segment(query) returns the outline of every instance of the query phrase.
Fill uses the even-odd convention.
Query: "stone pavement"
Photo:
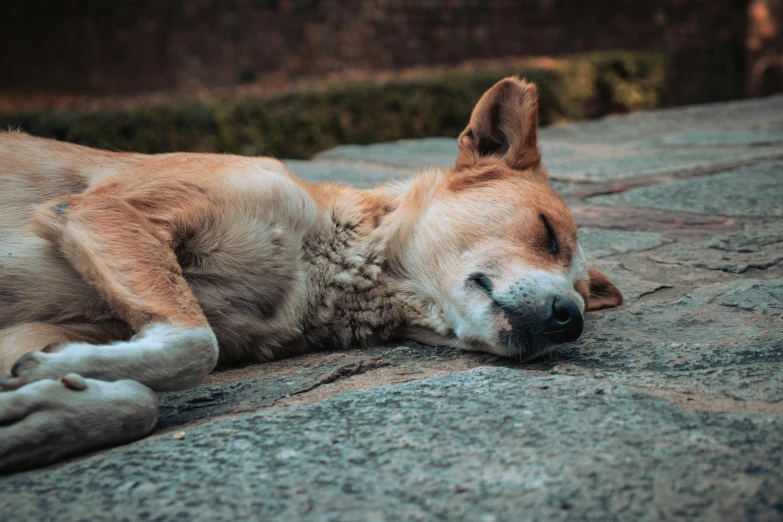
[[[159,431],[145,440],[44,469],[0,477],[0,520],[312,520],[316,521],[449,520],[782,520],[783,512],[783,96],[764,99],[638,114],[542,129],[541,139],[552,182],[574,210],[591,265],[610,274],[627,297],[624,306],[588,315],[585,335],[550,359],[527,365],[413,343],[388,345],[342,353],[326,353],[215,373],[204,386],[186,392],[161,394]],[[335,179],[362,187],[405,176],[425,165],[451,165],[457,153],[453,140],[431,139],[366,146],[343,146],[318,155],[313,161],[287,161],[293,171],[307,180]]]

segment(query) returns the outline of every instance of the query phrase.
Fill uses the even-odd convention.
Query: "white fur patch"
[[[84,343],[67,343],[60,351],[53,353],[32,352],[22,357],[16,365],[16,374],[29,382],[48,378],[57,379],[68,373],[77,373],[83,376],[108,381],[123,379],[133,379],[157,391],[184,389],[199,384],[216,365],[218,357],[218,343],[210,327],[190,328],[165,324],[155,324],[149,326],[129,341],[105,345],[95,345]]]
[[[45,379],[24,386],[17,390],[0,392],[0,472],[44,465],[69,456],[102,447],[126,443],[145,436],[154,428],[157,417],[157,402],[154,392],[134,381],[105,382],[68,375],[71,385],[55,380]]]
[[[524,302],[528,302],[533,305],[540,304],[551,301],[554,297],[559,296],[567,297],[583,305],[583,300],[576,291],[570,278],[560,273],[542,270],[529,270],[518,282],[515,287],[517,293],[525,295]]]

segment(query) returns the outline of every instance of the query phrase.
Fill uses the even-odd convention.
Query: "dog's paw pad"
[[[81,376],[74,373],[70,373],[60,379],[64,386],[72,390],[79,391],[84,391],[87,387],[87,383],[85,379]]]

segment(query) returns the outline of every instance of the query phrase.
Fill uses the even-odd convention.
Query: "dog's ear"
[[[586,301],[585,306],[586,311],[590,311],[619,306],[623,303],[623,297],[620,291],[614,284],[607,275],[599,271],[590,269],[589,272],[589,295]]]
[[[485,93],[474,108],[469,124],[458,138],[459,154],[456,164],[457,169],[471,166],[486,158],[501,158],[510,167],[517,170],[529,169],[539,164],[541,157],[537,143],[538,111],[538,97],[535,85],[514,77],[509,77],[497,83]]]

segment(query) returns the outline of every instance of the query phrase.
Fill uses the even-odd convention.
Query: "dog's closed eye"
[[[551,224],[547,218],[544,214],[540,214],[541,219],[546,229],[547,233],[547,248],[552,255],[556,257],[559,252],[559,245],[555,231]]]

